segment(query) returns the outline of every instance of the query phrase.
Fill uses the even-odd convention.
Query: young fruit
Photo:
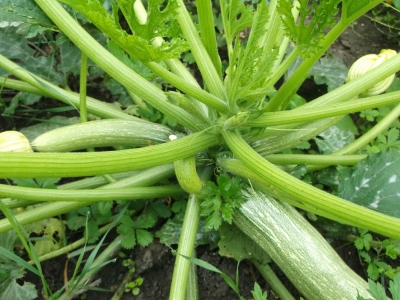
[[[197,194],[201,190],[202,186],[202,182],[199,177],[196,170],[196,160],[194,155],[188,157],[174,162],[175,173],[179,183],[181,185],[182,189],[189,193],[193,194]]]

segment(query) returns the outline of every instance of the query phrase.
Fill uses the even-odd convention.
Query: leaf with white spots
[[[354,134],[356,134],[356,130],[353,122],[350,117],[347,116],[335,125],[329,128],[321,133],[314,139],[320,151],[324,154],[330,154],[341,149],[342,148],[354,141]]]
[[[369,155],[365,160],[359,162],[357,166],[352,169],[347,168],[340,171],[339,195],[343,198],[355,203],[390,216],[400,217],[400,153],[397,151],[386,151],[378,154]]]

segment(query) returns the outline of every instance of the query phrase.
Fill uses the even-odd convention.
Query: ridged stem
[[[50,178],[57,177],[78,177],[117,173],[126,171],[143,169],[172,162],[200,152],[219,143],[219,138],[214,135],[202,132],[190,135],[167,143],[135,149],[89,153],[3,153],[0,157],[0,178],[33,178],[46,177]]]
[[[43,205],[34,209],[23,212],[15,215],[15,219],[22,225],[28,224],[48,218],[64,214],[82,207],[88,206],[93,204],[93,202],[84,202],[55,202]],[[160,166],[139,172],[135,176],[135,178],[131,177],[129,181],[129,186],[142,187],[150,186],[159,182],[171,176],[170,168],[163,166]],[[86,182],[80,182],[76,185],[73,183],[67,184],[63,187],[66,189],[71,188],[89,188],[93,187],[91,181],[82,180]],[[6,219],[0,220],[0,233],[12,229],[10,222]],[[108,189],[113,187],[113,183],[108,186],[106,185],[101,187],[100,189]]]
[[[199,131],[198,126],[191,116],[183,110],[175,106],[168,103],[166,95],[157,87],[139,75],[104,48],[89,34],[65,11],[57,1],[51,0],[36,0],[36,2],[47,15],[72,42],[94,62],[101,68],[125,87],[129,90],[133,91],[151,105],[180,124],[193,131]]]
[[[182,30],[183,34],[191,47],[191,51],[195,59],[197,65],[202,75],[202,77],[207,87],[212,94],[225,101],[227,99],[224,86],[221,78],[214,66],[213,62],[207,52],[198,34],[195,26],[192,21],[183,1],[182,0],[178,0],[179,4],[178,14],[177,19]]]
[[[40,82],[35,79],[34,75],[16,64],[0,54],[0,67],[24,81],[21,81],[0,77],[0,86],[16,90],[35,94],[59,100],[68,105],[75,107],[79,107],[79,94],[65,90],[41,78]],[[114,107],[108,103],[105,103],[91,97],[87,97],[87,107],[89,112],[97,116],[104,118],[111,118],[131,120],[136,120],[144,122],[148,122],[148,121],[129,115]]]
[[[309,107],[300,111],[299,110],[295,110],[272,112],[265,113],[260,117],[253,120],[249,120],[246,124],[247,126],[256,127],[260,127],[273,126],[303,122],[331,117],[344,115],[368,109],[370,109],[395,103],[400,102],[400,92],[393,92],[387,94],[379,95],[361,99],[352,100],[342,103],[320,106],[322,107]]]
[[[197,6],[197,11],[200,28],[200,33],[202,42],[218,74],[221,74],[221,60],[218,53],[217,41],[213,16],[212,7],[212,0],[206,0],[204,1],[200,1],[196,2]]]
[[[185,214],[177,250],[180,255],[176,255],[173,274],[170,291],[169,300],[186,300],[186,292],[190,269],[191,262],[182,256],[193,257],[195,247],[196,235],[197,235],[201,209],[200,205],[201,201],[195,194],[190,194],[185,212]],[[200,179],[203,181],[208,180],[211,175],[211,168],[204,168],[200,174]]]
[[[227,144],[236,157],[246,166],[257,175],[263,179],[263,183],[278,194],[281,192],[290,197],[295,201],[299,202],[304,206],[310,206],[324,212],[329,212],[333,220],[354,226],[367,229],[393,238],[400,239],[400,219],[385,215],[347,201],[318,189],[296,178],[281,170],[266,160],[251,148],[237,132],[223,130],[222,134]]]
[[[96,202],[116,200],[133,200],[155,198],[169,196],[177,196],[183,194],[184,192],[179,185],[175,185],[150,187],[139,187],[117,188],[109,189],[105,190],[101,189],[60,190],[58,189],[43,189],[23,187],[0,184],[0,197],[7,197],[20,199],[24,200],[39,201],[64,202],[74,202],[78,201],[95,203]]]

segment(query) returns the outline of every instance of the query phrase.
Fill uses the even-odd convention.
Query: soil
[[[127,293],[121,299],[149,300],[154,299],[168,299],[171,280],[175,257],[172,254],[170,249],[156,241],[146,248],[138,247],[132,252],[125,251],[130,259],[135,261],[136,268],[135,277],[143,277],[144,281],[138,297]],[[381,49],[390,48],[399,51],[400,36],[394,38],[387,28],[375,24],[363,16],[357,23],[349,27],[335,43],[329,51],[342,58],[348,67],[360,56],[371,53],[379,53]],[[200,295],[200,299],[204,300],[237,299],[237,295],[232,291],[219,275],[199,267],[197,271]],[[270,289],[256,269],[249,261],[242,261],[239,267],[239,285],[241,294],[247,299],[252,299],[251,292],[256,281],[264,291],[268,291],[268,300],[278,299]],[[197,257],[208,262],[234,279],[237,265],[235,260],[219,256],[217,250],[211,250],[206,245],[197,248]],[[128,269],[122,265],[122,259],[118,259],[115,263],[108,264],[98,275],[101,280],[100,287],[114,291],[123,278]],[[65,256],[43,263],[43,270],[54,291],[63,285],[63,274],[65,262]],[[335,249],[348,265],[357,273],[366,279],[366,272],[361,264],[355,248],[351,245],[343,246],[346,242],[335,245]],[[314,98],[319,93],[323,92],[324,86],[316,86],[310,79],[299,92],[302,96]],[[289,288],[296,300],[301,296],[275,265],[271,264],[279,277]],[[104,292],[86,292],[86,299],[102,300],[111,298],[113,294]],[[37,277],[29,276],[25,280],[33,282],[39,287],[40,283]]]

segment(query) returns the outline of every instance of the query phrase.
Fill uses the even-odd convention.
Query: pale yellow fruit
[[[0,152],[33,152],[29,140],[21,133],[17,131],[6,131],[1,133],[0,134]]]
[[[348,73],[348,78],[347,76],[346,83],[364,74],[385,62],[398,53],[394,50],[388,49],[383,49],[378,55],[374,54],[370,54],[363,56],[353,63]],[[382,81],[378,83],[371,88],[360,95],[361,97],[365,97],[377,95],[383,93],[391,84],[395,77],[395,73]]]

